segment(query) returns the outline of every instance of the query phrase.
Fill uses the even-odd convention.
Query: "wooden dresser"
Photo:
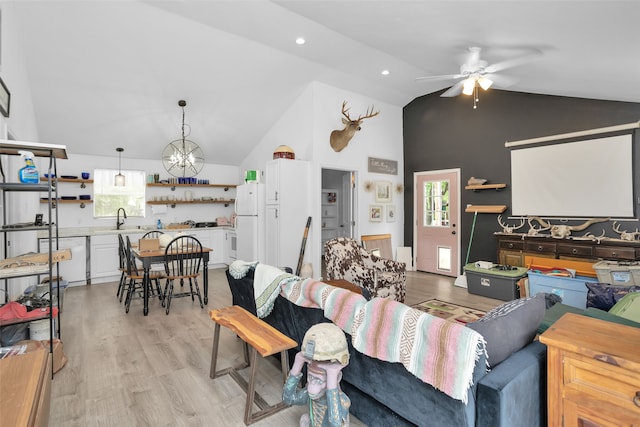
[[[543,257],[582,261],[590,261],[594,263],[601,259],[613,260],[630,262],[640,260],[640,241],[626,241],[614,239],[604,239],[600,242],[573,238],[559,239],[546,236],[530,236],[519,234],[512,234],[496,233],[497,245],[497,259],[500,264],[524,267],[524,260],[526,256]]]
[[[540,336],[540,341],[548,346],[548,426],[616,427],[640,425],[640,329],[575,314],[566,314]]]
[[[48,425],[50,409],[51,377],[51,356],[47,348],[41,348],[24,354],[12,356],[0,360],[0,425],[16,427],[40,427]]]

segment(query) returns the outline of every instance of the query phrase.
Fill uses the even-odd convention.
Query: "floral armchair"
[[[400,302],[404,302],[406,293],[406,267],[404,263],[378,257],[369,253],[354,240],[349,238],[340,237],[328,241],[325,245],[324,251],[327,280],[345,279],[369,291],[371,297],[377,297],[390,298]]]

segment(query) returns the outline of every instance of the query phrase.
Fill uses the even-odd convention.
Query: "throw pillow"
[[[630,292],[640,291],[640,286],[633,285],[627,286],[621,286],[604,283],[597,283],[585,282],[586,286],[588,290],[587,295],[587,308],[591,307],[603,310],[608,311],[623,297]]]
[[[545,314],[545,293],[540,293],[532,297],[519,299],[507,302],[491,310],[484,316],[476,322],[468,323],[466,326],[480,333],[486,341],[489,366],[493,368],[512,354],[531,342],[536,335],[537,329]]]

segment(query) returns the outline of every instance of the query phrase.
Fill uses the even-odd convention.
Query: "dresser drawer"
[[[588,258],[592,257],[592,248],[593,247],[589,246],[566,244],[559,243],[557,246],[558,254],[561,255],[573,256],[584,257],[588,257]]]
[[[582,357],[579,355],[573,354],[564,358],[563,380],[565,389],[565,397],[574,400],[580,400],[585,398],[598,400],[604,404],[611,405],[635,412],[640,419],[640,399],[636,396],[640,389],[640,374],[605,362]]]
[[[520,240],[517,241],[513,240],[507,240],[505,241],[500,241],[499,245],[500,249],[513,250],[523,250],[524,248],[524,241]]]
[[[594,254],[596,258],[611,259],[636,260],[636,248],[626,247],[600,246],[596,246],[594,249]]]
[[[530,241],[532,242],[525,242],[525,251],[527,252],[538,253],[555,254],[556,250],[556,243],[552,242],[536,242]]]

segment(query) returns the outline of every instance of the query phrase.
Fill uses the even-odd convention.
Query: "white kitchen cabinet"
[[[266,263],[272,265],[280,267],[290,267],[295,271],[297,266],[306,223],[311,213],[310,204],[310,177],[311,165],[307,161],[284,159],[276,159],[266,164],[266,250]],[[308,239],[307,246],[312,244],[311,239]]]
[[[63,279],[69,282],[69,286],[80,285],[86,284],[87,278],[87,254],[86,250],[87,246],[87,239],[84,235],[77,237],[58,237],[58,245],[59,249],[70,249],[72,255],[71,259],[59,264],[59,272]],[[48,239],[39,239],[38,245],[40,252],[48,247]]]
[[[119,280],[120,275],[119,266],[118,239],[118,234],[110,234],[108,235],[101,235],[91,236],[90,253],[91,283],[100,283]],[[131,234],[123,234],[123,238],[128,235],[132,243],[136,243],[142,237],[143,233],[135,233]]]
[[[224,264],[225,262],[224,248],[225,246],[225,234],[224,230],[220,229],[211,229],[210,232],[210,248],[214,250],[210,255],[209,265]]]

